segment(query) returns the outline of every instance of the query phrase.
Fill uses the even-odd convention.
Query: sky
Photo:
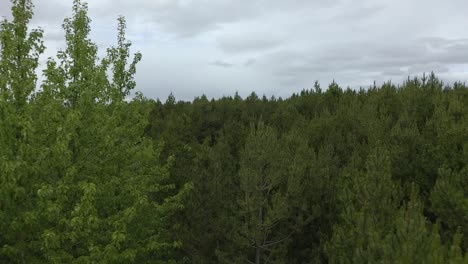
[[[190,100],[203,94],[210,98],[234,95],[237,91],[243,97],[255,91],[258,95],[289,97],[293,93],[312,88],[317,79],[324,89],[334,80],[342,87],[356,89],[369,87],[375,80],[378,85],[388,80],[399,84],[410,76],[415,76],[434,71],[438,77],[448,83],[468,80],[468,1],[463,0],[224,0],[89,0],[89,15],[92,20],[92,39],[99,47],[103,56],[106,48],[116,43],[117,16],[124,15],[127,21],[127,38],[133,42],[132,52],[139,51],[144,55],[136,73],[137,89],[150,98],[165,100],[172,91],[177,100]],[[35,12],[31,27],[42,27],[46,33],[44,38],[47,49],[41,61],[43,66],[48,57],[55,56],[58,50],[64,48],[64,32],[61,26],[64,18],[71,16],[72,0],[33,0]],[[0,0],[0,16],[9,17],[11,4],[9,0]]]

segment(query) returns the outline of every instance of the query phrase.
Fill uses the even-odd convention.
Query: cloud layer
[[[128,36],[134,43],[134,50],[143,52],[143,60],[137,74],[137,88],[150,97],[164,99],[172,91],[177,98],[188,100],[203,93],[210,97],[230,95],[237,91],[243,96],[255,90],[258,94],[285,96],[304,88],[310,88],[317,79],[325,86],[334,79],[341,85],[356,88],[389,80],[400,82],[408,76],[434,71],[446,81],[468,80],[468,18],[463,10],[468,10],[468,2],[461,0],[440,1],[432,0],[381,0],[377,1],[325,0],[312,1],[302,0],[153,0],[102,0],[89,2],[90,15],[93,20],[93,39],[103,49],[115,42],[115,19],[121,14],[126,16],[128,24]],[[36,12],[33,24],[44,28],[48,51],[46,56],[52,56],[63,44],[63,32],[60,27],[64,17],[70,15],[72,0],[35,0]],[[9,16],[9,2],[0,1],[0,16]]]

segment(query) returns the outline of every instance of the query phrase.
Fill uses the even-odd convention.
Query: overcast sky
[[[92,19],[92,38],[102,50],[115,43],[117,17],[122,14],[127,18],[128,37],[134,44],[133,51],[142,51],[143,59],[138,68],[136,87],[148,97],[166,99],[171,91],[177,99],[190,100],[202,94],[212,97],[232,95],[237,91],[244,97],[253,91],[260,95],[265,94],[286,97],[305,88],[311,88],[316,79],[325,87],[334,79],[340,86],[353,88],[368,87],[375,80],[379,83],[389,80],[398,83],[410,76],[434,71],[447,82],[468,81],[468,1],[463,0],[227,0],[89,0],[89,14]],[[35,0],[35,16],[32,24],[44,28],[47,51],[44,57],[54,56],[63,43],[64,34],[61,25],[65,17],[71,15],[72,0]],[[0,16],[10,16],[10,5],[8,0],[0,0]]]

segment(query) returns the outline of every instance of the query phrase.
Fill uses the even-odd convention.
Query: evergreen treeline
[[[196,98],[192,103],[176,102],[172,96],[164,103],[154,102],[148,133],[153,139],[167,143],[163,156],[174,155],[176,164],[169,170],[172,178],[179,183],[192,182],[194,187],[177,221],[182,229],[178,234],[190,263],[459,263],[468,263],[463,257],[468,246],[468,88],[462,83],[446,86],[432,74],[421,79],[409,79],[400,87],[387,83],[382,86],[358,91],[342,89],[334,82],[323,92],[317,83],[313,90],[304,91],[285,100],[260,98],[253,94],[243,100],[238,96],[209,101],[206,97]]]
[[[98,58],[96,45],[89,39],[90,25],[86,4],[74,0],[72,17],[65,19],[66,49],[48,59],[40,89],[36,92],[38,59],[44,50],[41,30],[27,28],[34,11],[31,0],[13,0],[13,21],[3,20],[0,25],[0,263],[354,263],[468,263],[468,90],[464,83],[445,85],[433,75],[408,80],[399,87],[389,83],[360,90],[342,89],[334,82],[322,90],[319,84],[287,99],[259,97],[254,93],[244,99],[239,96],[208,100],[204,95],[189,102],[177,101],[171,94],[165,102],[149,100],[139,94],[130,101],[124,99],[135,86],[134,76],[141,54],[130,55],[131,43],[125,39],[125,19],[118,18],[117,45],[108,49],[105,58]]]

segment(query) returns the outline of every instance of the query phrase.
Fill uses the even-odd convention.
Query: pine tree
[[[388,233],[384,241],[382,241],[384,251],[381,262],[388,263],[457,263],[450,260],[455,260],[461,256],[449,256],[447,249],[441,242],[439,232],[439,224],[432,225],[423,214],[423,205],[418,196],[415,185],[413,185],[410,200],[403,206],[399,210],[395,217],[393,231]],[[456,248],[460,245],[454,245]]]
[[[239,238],[238,242],[243,252],[239,254],[239,260],[256,264],[273,262],[282,255],[282,248],[289,237],[289,234],[284,232],[280,227],[283,221],[287,220],[287,212],[288,208],[284,186],[280,186],[284,177],[281,164],[282,157],[280,147],[277,136],[274,130],[260,122],[256,127],[252,127],[249,135],[246,140],[245,147],[241,154],[239,175],[240,179],[240,185],[242,196],[239,202],[240,209]]]
[[[450,241],[451,237],[455,235],[458,231],[462,232],[463,243],[462,246],[466,252],[468,248],[468,225],[467,221],[468,217],[468,194],[467,196],[468,185],[467,168],[457,173],[447,169],[439,169],[439,176],[433,189],[430,198],[432,206],[432,210],[436,213],[442,223],[446,228],[443,239]]]
[[[211,143],[207,140],[200,148],[197,152],[191,177],[194,187],[187,200],[187,204],[185,209],[178,220],[182,225],[179,236],[183,238],[183,246],[190,258],[190,263],[218,263],[218,261],[216,253],[224,250],[232,246],[228,239],[229,233],[233,231],[236,223],[235,218],[237,210],[236,200],[238,192],[236,163],[230,153],[230,147],[226,143],[222,135],[217,141],[216,145],[210,147]]]
[[[400,201],[400,197],[398,185],[394,183],[391,177],[391,167],[388,155],[385,149],[378,147],[369,155],[366,164],[366,172],[348,175],[344,180],[341,193],[339,195],[341,203],[341,215],[340,223],[333,228],[333,236],[328,244],[326,248],[330,263],[373,263],[377,262],[381,259],[383,252],[382,243],[388,231],[392,226],[392,217],[396,213]]]
[[[315,263],[322,262],[323,242],[328,239],[327,234],[329,234],[335,217],[335,193],[333,181],[337,177],[336,162],[334,155],[333,150],[330,146],[326,147],[321,147],[317,152],[309,146],[303,131],[294,130],[282,137],[281,143],[281,147],[285,152],[283,164],[286,173],[283,180],[282,185],[287,186],[288,222],[286,230],[292,230],[292,234],[288,248],[288,255],[286,259],[286,263],[302,263],[306,259],[310,259]]]

